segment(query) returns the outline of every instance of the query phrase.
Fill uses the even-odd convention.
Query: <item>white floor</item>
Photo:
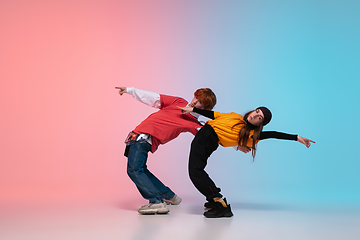
[[[198,240],[224,239],[279,240],[306,240],[311,239],[322,240],[360,240],[360,211],[341,210],[334,208],[330,210],[279,207],[259,204],[241,203],[231,205],[235,217],[223,219],[207,219],[202,216],[203,209],[200,205],[184,202],[177,206],[170,206],[170,213],[166,215],[139,215],[136,211],[137,205],[133,203],[85,205],[41,206],[15,207],[15,205],[0,208],[0,240],[77,240],[81,239],[92,240],[148,240],[152,239],[161,240],[175,239]]]

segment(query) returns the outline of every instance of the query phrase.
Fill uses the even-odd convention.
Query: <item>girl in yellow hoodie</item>
[[[272,138],[297,141],[308,147],[315,142],[306,138],[296,135],[273,131],[262,131],[263,127],[270,122],[272,115],[270,110],[265,107],[260,107],[247,113],[243,116],[234,112],[228,113],[223,113],[200,109],[193,107],[179,107],[184,114],[192,112],[198,113],[211,119],[201,129],[196,135],[192,142],[189,159],[189,172],[190,178],[194,185],[206,198],[208,202],[204,204],[209,210],[204,213],[205,217],[213,218],[224,217],[229,217],[233,216],[230,206],[220,193],[221,190],[215,184],[204,169],[207,164],[207,160],[210,156],[217,148],[219,144],[224,147],[234,147],[246,153],[251,151],[254,159],[256,152],[256,146],[259,141],[265,139]]]

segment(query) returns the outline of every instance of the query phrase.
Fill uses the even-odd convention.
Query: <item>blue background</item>
[[[217,93],[218,101],[214,111],[243,113],[262,105],[269,107],[273,114],[273,120],[263,129],[296,133],[317,142],[308,149],[299,143],[273,140],[266,140],[258,143],[258,153],[253,163],[250,154],[245,155],[230,148],[219,148],[210,159],[207,170],[214,180],[222,189],[224,195],[233,201],[264,201],[287,204],[341,204],[349,206],[357,205],[360,201],[359,154],[357,147],[359,133],[358,118],[360,59],[359,2],[355,1],[229,1],[223,2],[211,1],[209,5],[200,7],[185,20],[192,23],[190,28],[194,35],[189,44],[193,52],[186,57],[186,64],[192,66],[191,75],[184,76],[185,79],[196,78],[195,83],[185,85],[195,88],[209,86]]]

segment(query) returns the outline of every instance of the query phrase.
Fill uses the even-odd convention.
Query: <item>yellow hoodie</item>
[[[241,124],[234,126],[234,125],[239,123],[243,121],[243,116],[239,114],[233,112],[229,113],[222,113],[214,111],[214,119],[206,122],[213,128],[217,135],[219,139],[219,144],[224,147],[238,146],[239,131],[245,125]],[[252,139],[253,131],[251,131],[246,145],[249,147],[252,147]]]

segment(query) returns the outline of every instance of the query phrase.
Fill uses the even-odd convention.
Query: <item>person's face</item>
[[[257,109],[255,110],[249,114],[248,119],[247,117],[247,121],[251,123],[251,124],[255,126],[259,126],[263,121],[264,120],[264,116],[263,112],[259,109]]]
[[[194,97],[189,105],[191,107],[195,107],[199,109],[204,109],[204,107],[202,103],[195,97]]]

